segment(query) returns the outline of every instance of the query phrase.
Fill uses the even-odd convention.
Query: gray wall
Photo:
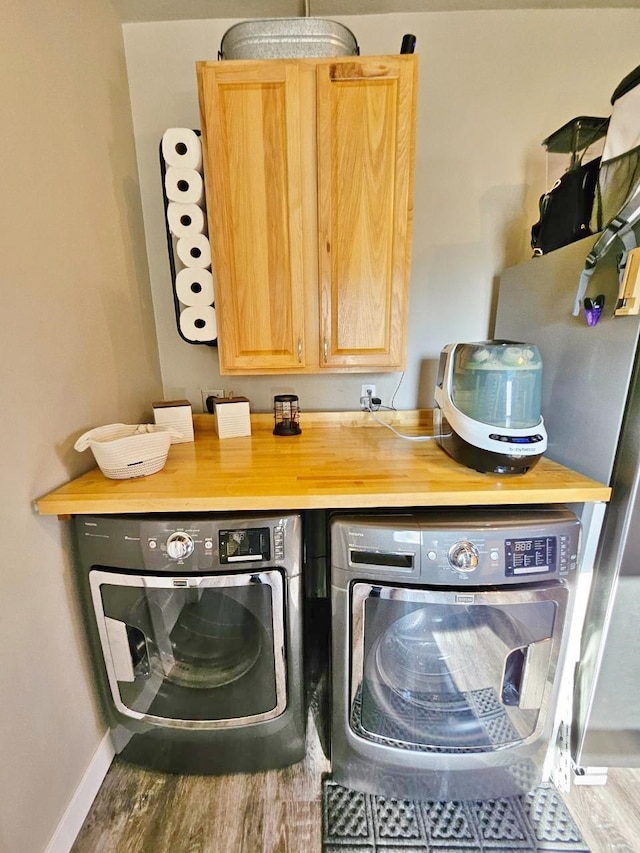
[[[138,422],[162,392],[147,270],[121,26],[102,0],[4,0],[0,13],[0,88],[3,158],[0,216],[1,299],[0,369],[2,392],[0,491],[0,528],[2,535],[0,618],[0,730],[3,734],[0,767],[0,852],[37,853],[45,849],[106,731],[96,709],[68,552],[68,522],[35,515],[31,501],[94,465],[88,454],[80,455],[71,446],[84,429],[111,422]]]
[[[399,408],[431,407],[435,365],[441,347],[448,342],[483,339],[488,335],[496,279],[504,267],[528,259],[530,226],[536,221],[538,196],[545,190],[545,155],[540,141],[574,116],[610,114],[609,97],[615,86],[638,62],[637,46],[640,35],[640,10],[575,10],[450,12],[339,17],[355,33],[363,54],[397,53],[404,32],[416,33],[420,63],[414,233],[408,365],[394,404]],[[199,127],[194,62],[216,57],[222,35],[234,20],[126,24],[124,31],[152,286],[165,393],[169,397],[187,397],[199,408],[202,388],[223,388],[248,395],[254,410],[270,410],[274,392],[293,391],[299,395],[302,410],[355,409],[363,381],[374,381],[385,405],[389,403],[401,374],[219,378],[216,350],[183,343],[175,328],[165,235],[157,148],[164,129],[173,126]]]

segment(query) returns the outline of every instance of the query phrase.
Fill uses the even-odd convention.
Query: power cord
[[[368,404],[363,397],[363,403],[366,412],[368,412],[375,421],[388,429],[398,437],[406,440],[419,442],[420,441],[430,441],[435,439],[435,436],[410,436],[401,433],[392,426],[384,421],[374,413],[381,408],[381,402],[380,398],[369,396]],[[384,406],[384,410],[392,411],[392,408]],[[375,404],[376,408],[372,408]]]
[[[389,409],[391,410],[395,410],[395,398],[403,381],[405,375],[405,371],[402,371],[400,378],[395,389],[391,398],[391,403]]]

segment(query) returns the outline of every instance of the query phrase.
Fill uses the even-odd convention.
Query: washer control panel
[[[579,522],[575,519],[578,526],[562,523],[554,530],[545,527],[525,533],[524,529],[510,530],[480,530],[446,531],[423,530],[423,541],[426,551],[423,567],[423,576],[438,576],[441,580],[453,576],[466,576],[470,583],[480,583],[485,584],[539,580],[544,576],[565,576],[578,567]]]
[[[401,579],[400,575],[433,585],[498,585],[523,583],[568,576],[577,569],[582,525],[576,515],[564,506],[553,505],[536,507],[459,508],[417,511],[396,517],[389,514],[336,517],[332,523],[332,565],[353,575]]]
[[[448,553],[448,559],[451,566],[458,571],[467,572],[471,572],[475,570],[479,563],[479,554],[477,548],[472,542],[466,541],[461,541],[454,544],[450,549]]]

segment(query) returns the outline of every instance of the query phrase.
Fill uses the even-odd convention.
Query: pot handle
[[[415,49],[416,41],[416,36],[412,34],[405,34],[402,40],[400,52],[402,54],[410,54],[414,53]]]

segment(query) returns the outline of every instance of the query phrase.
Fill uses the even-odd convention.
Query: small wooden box
[[[214,413],[216,433],[220,439],[245,436],[251,435],[250,407],[248,398],[242,397],[232,397],[226,398],[214,397]]]
[[[167,426],[172,427],[182,433],[183,439],[172,439],[172,443],[194,442],[194,433],[191,403],[187,400],[178,400],[176,401],[166,401],[153,403],[154,418],[156,425]]]

